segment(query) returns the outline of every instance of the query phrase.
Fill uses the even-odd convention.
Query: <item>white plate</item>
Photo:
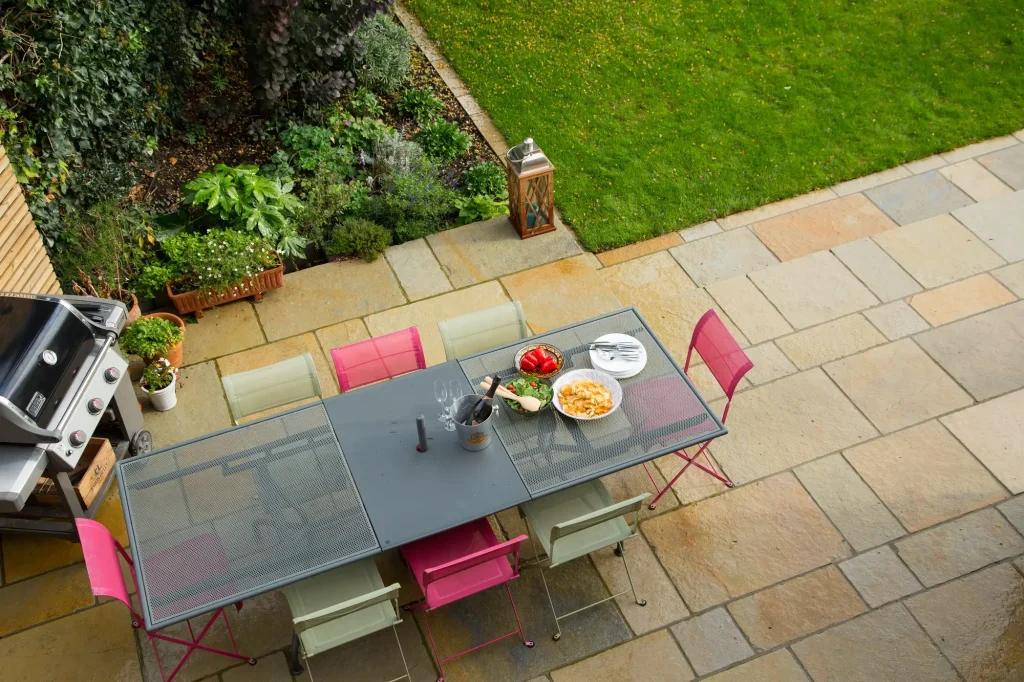
[[[607,355],[595,350],[590,351],[591,364],[596,369],[603,371],[616,378],[626,378],[637,375],[645,367],[647,360],[646,348],[635,338],[624,334],[612,333],[597,338],[594,342],[623,343],[630,343],[639,346],[640,352],[638,360],[609,359]]]
[[[552,403],[556,410],[567,417],[581,421],[592,421],[606,417],[617,410],[623,399],[622,387],[615,378],[603,371],[592,369],[576,369],[563,374],[556,380],[552,386],[554,393]],[[559,392],[564,385],[580,379],[588,379],[600,383],[610,391],[612,399],[612,409],[605,414],[594,417],[577,417],[564,412],[560,403]]]

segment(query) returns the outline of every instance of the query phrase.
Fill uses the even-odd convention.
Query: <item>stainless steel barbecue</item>
[[[116,348],[117,336],[126,324],[126,306],[116,301],[84,297],[0,293],[0,532],[40,533],[75,538],[73,517],[92,516],[93,509],[83,509],[73,488],[72,477],[92,435],[109,438],[117,457],[149,449],[152,440],[142,428],[142,415],[128,376],[128,365]],[[29,496],[44,473],[60,491],[63,509],[26,507]]]

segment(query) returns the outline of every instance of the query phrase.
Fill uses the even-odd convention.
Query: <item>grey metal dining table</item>
[[[608,418],[587,422],[572,420],[551,409],[527,416],[499,404],[491,446],[480,452],[465,451],[434,417],[440,407],[433,397],[433,381],[459,382],[467,394],[487,375],[507,378],[518,374],[512,359],[525,340],[445,363],[120,462],[116,473],[139,586],[139,600],[147,628],[161,628],[546,495],[724,435],[726,428],[638,312],[628,308],[530,338],[557,346],[565,356],[564,370],[590,367],[589,342],[610,332],[631,334],[646,346],[648,360],[642,373],[621,381],[624,401]],[[415,416],[426,415],[429,449],[418,453]]]

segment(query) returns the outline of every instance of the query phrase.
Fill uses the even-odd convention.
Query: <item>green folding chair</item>
[[[297,676],[303,673],[303,667],[299,660],[300,652],[308,667],[308,658],[389,627],[393,630],[406,674],[390,680],[411,679],[396,626],[401,622],[398,604],[400,585],[396,583],[385,587],[373,559],[365,559],[283,587],[293,618],[293,633],[290,655],[291,673]]]
[[[626,560],[623,542],[637,534],[640,511],[649,492],[616,504],[600,480],[594,480],[521,504],[519,508],[521,516],[526,519],[536,560],[541,569],[542,580],[556,624],[555,642],[561,638],[560,620],[631,592],[636,603],[645,607],[646,601],[637,597]],[[616,545],[616,554],[622,558],[630,588],[568,613],[560,615],[556,612],[544,574],[546,570],[611,545]],[[535,534],[545,554],[542,559],[533,541]],[[624,517],[632,512],[636,515],[633,524],[628,524]]]
[[[222,377],[222,382],[234,423],[238,424],[241,419],[253,414],[299,401],[311,397],[322,397],[322,391],[312,356],[308,353],[264,367]]]
[[[515,301],[485,310],[438,322],[438,326],[445,349],[446,359],[450,360],[483,351],[529,337],[531,333],[526,321],[520,302]]]

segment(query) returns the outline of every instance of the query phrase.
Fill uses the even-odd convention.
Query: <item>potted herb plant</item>
[[[126,327],[120,339],[120,347],[125,352],[141,356],[148,365],[159,359],[165,359],[176,368],[182,364],[183,356],[184,322],[175,315],[168,313],[155,313],[141,318]]]
[[[168,411],[176,405],[176,390],[177,368],[170,363],[166,358],[160,358],[150,363],[145,369],[140,384],[144,392],[149,395],[152,407],[158,411]]]

